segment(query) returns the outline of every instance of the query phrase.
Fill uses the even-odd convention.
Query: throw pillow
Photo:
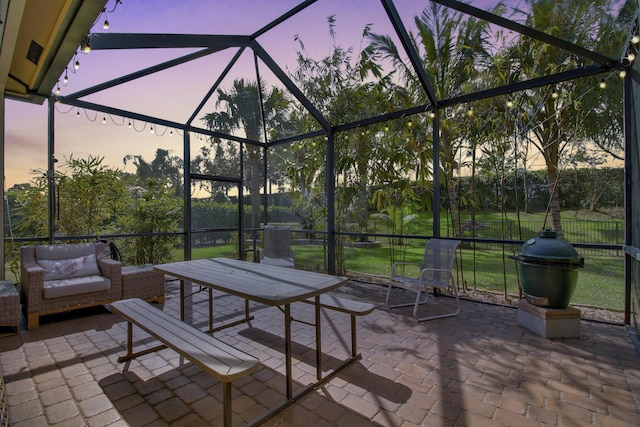
[[[76,277],[96,275],[100,275],[101,274],[96,261],[96,256],[93,254],[88,255],[76,258],[60,260],[37,260],[38,264],[42,267],[45,272],[44,279],[46,281],[57,280]]]

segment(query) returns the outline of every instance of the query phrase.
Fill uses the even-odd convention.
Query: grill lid
[[[579,257],[574,247],[564,240],[557,238],[557,232],[546,229],[539,232],[538,237],[530,239],[524,243],[518,256],[511,256],[510,258],[523,262],[533,264],[553,266],[561,266],[584,267],[584,258]]]

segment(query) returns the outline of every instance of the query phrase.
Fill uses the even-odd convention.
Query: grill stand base
[[[565,309],[555,309],[542,307],[531,304],[522,298],[518,303],[518,324],[545,338],[571,338],[580,337],[580,322],[581,312],[578,308],[569,307]]]

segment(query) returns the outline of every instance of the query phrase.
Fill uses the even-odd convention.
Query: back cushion
[[[46,281],[101,274],[96,261],[95,244],[91,243],[85,244],[53,245],[40,245],[36,247],[36,260],[45,272],[44,279]]]
[[[278,226],[265,226],[264,231],[264,256],[271,257],[291,257],[290,238],[290,227]]]

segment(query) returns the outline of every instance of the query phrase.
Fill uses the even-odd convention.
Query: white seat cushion
[[[293,268],[294,266],[294,262],[292,258],[284,258],[268,257],[264,256],[260,262],[261,264],[265,264],[269,265],[282,267]]]
[[[64,297],[85,293],[104,291],[111,289],[111,281],[107,278],[100,276],[92,275],[94,276],[88,276],[48,281],[44,282],[43,295],[45,299]]]

